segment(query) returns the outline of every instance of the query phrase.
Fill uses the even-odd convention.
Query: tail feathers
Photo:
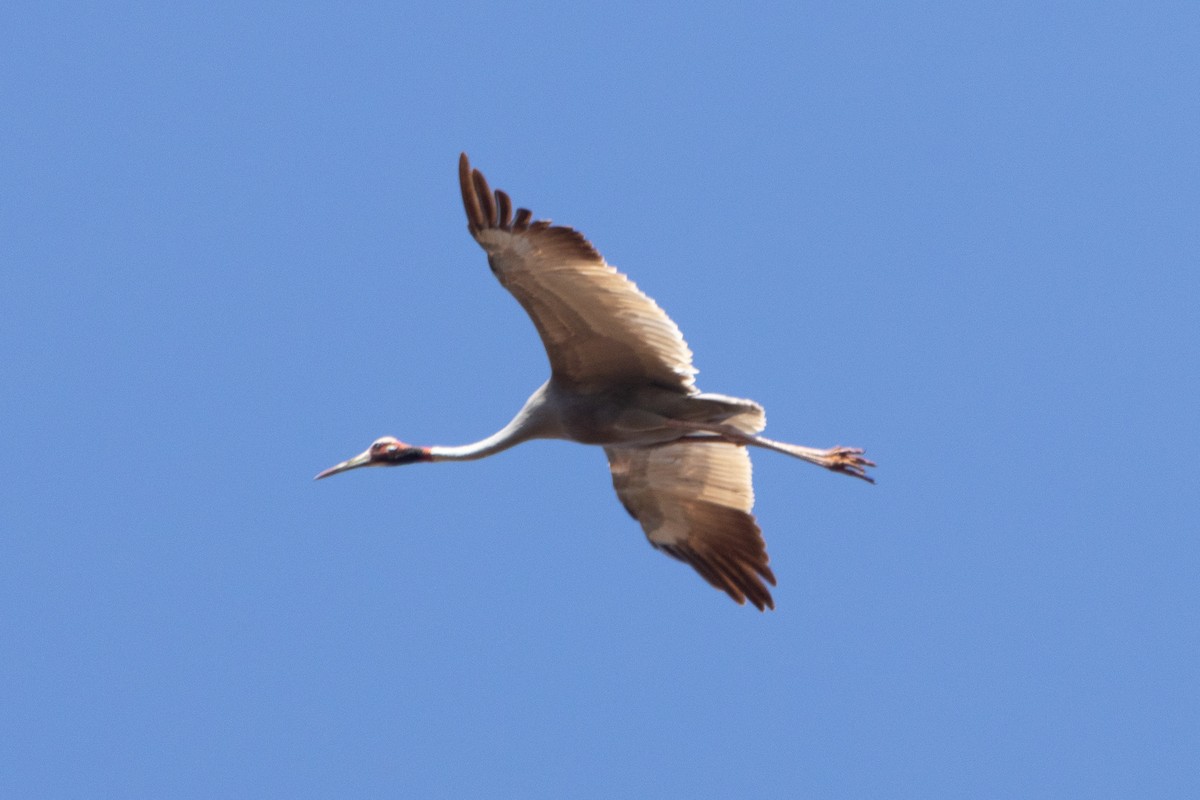
[[[745,434],[755,434],[763,430],[767,424],[763,407],[754,401],[712,393],[702,393],[695,396],[696,400],[708,401],[716,406],[715,413],[708,421],[723,423]]]

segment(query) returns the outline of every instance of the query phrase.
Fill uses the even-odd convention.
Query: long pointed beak
[[[365,466],[370,465],[370,449],[346,461],[342,462],[327,469],[316,475],[314,480],[319,480],[333,475],[338,473]]]

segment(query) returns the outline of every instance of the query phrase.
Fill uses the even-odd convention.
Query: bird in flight
[[[873,483],[865,468],[876,466],[857,448],[818,449],[778,442],[759,435],[765,426],[764,409],[754,401],[698,391],[691,353],[675,323],[627,277],[609,265],[585,237],[573,229],[537,219],[525,207],[514,210],[508,194],[492,189],[463,153],[459,161],[460,186],[470,234],[486,252],[491,271],[531,317],[549,356],[551,375],[504,428],[479,442],[461,446],[413,446],[390,436],[377,439],[365,452],[319,473],[317,480],[355,468],[483,459],[531,439],[562,439],[604,447],[617,496],[656,549],[692,566],[709,583],[741,604],[747,600],[761,611],[775,606],[767,584],[776,585],[760,529],[752,513],[753,494],[748,446],[772,450]]]

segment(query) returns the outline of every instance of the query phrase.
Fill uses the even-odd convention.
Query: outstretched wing
[[[776,585],[761,532],[751,512],[753,501],[750,458],[745,448],[719,440],[687,439],[650,447],[606,447],[616,493],[629,513],[641,524],[652,546],[690,565],[713,586],[728,593],[738,604],[748,600],[760,610],[775,607],[766,584]]]
[[[471,169],[465,152],[460,158],[460,184],[470,232],[487,253],[492,272],[527,311],[539,333],[549,357],[553,375],[560,382],[582,391],[614,384],[649,383],[687,393],[694,392],[692,355],[675,323],[629,279],[609,265],[583,236],[569,227],[553,226],[546,220],[533,221],[528,209],[513,210],[509,197],[500,190],[493,194],[481,172]]]

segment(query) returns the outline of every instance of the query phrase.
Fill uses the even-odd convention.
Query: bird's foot
[[[822,452],[822,465],[832,471],[856,477],[871,483],[875,483],[874,479],[865,473],[867,467],[876,467],[875,463],[863,457],[865,451],[860,448],[852,448],[836,446]]]

